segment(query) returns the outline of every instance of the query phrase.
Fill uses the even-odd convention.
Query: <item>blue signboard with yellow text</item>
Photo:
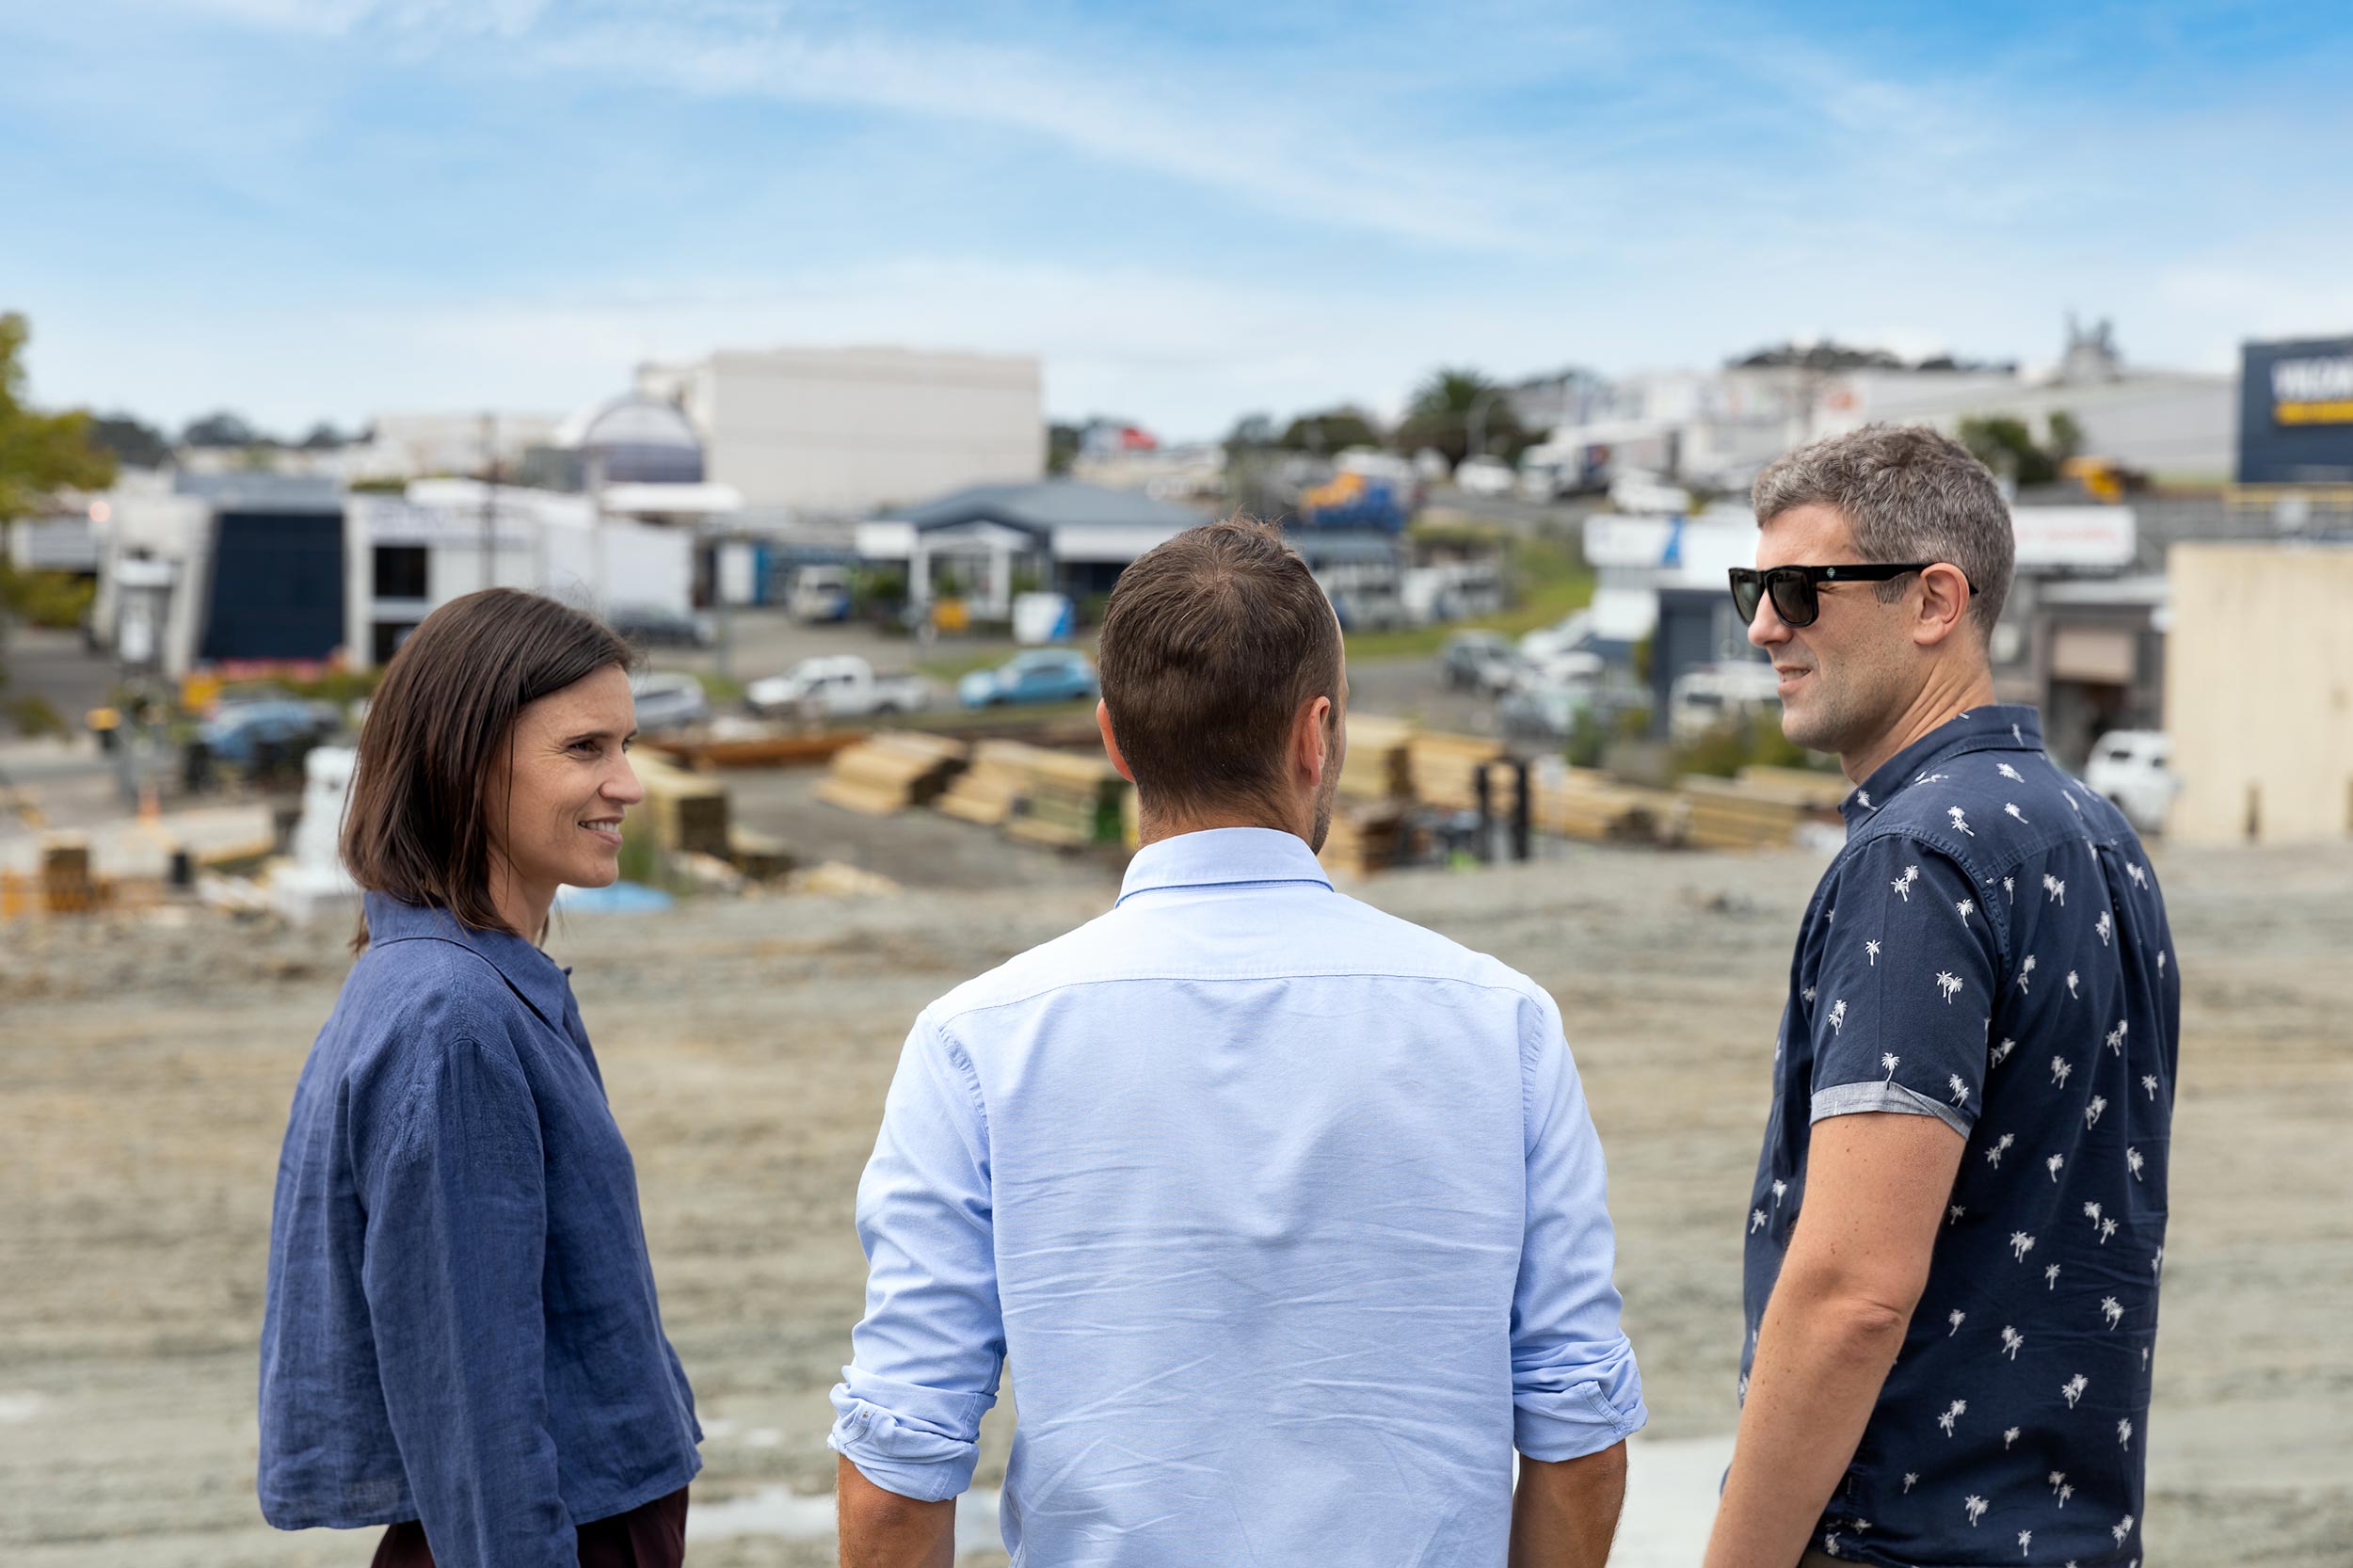
[[[2242,484],[2353,484],[2353,337],[2247,344],[2243,345],[2238,479]]]

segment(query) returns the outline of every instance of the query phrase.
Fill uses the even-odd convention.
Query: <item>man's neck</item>
[[[1281,821],[1263,811],[1209,812],[1181,814],[1145,811],[1140,815],[1139,847],[1191,833],[1226,828],[1251,827],[1292,834],[1305,841],[1306,836],[1296,823]]]
[[[1979,664],[1966,670],[1935,669],[1904,712],[1865,749],[1841,754],[1841,769],[1850,783],[1860,785],[1889,760],[1961,713],[1995,702],[1990,669]]]

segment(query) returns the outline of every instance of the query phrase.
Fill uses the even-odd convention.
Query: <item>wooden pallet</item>
[[[1348,749],[1337,787],[1340,799],[1369,802],[1411,798],[1412,775],[1408,749],[1416,729],[1410,722],[1372,715],[1353,716],[1347,721]]]
[[[1334,874],[1354,877],[1368,876],[1397,863],[1400,854],[1408,805],[1401,800],[1353,801],[1337,801],[1324,843],[1319,854],[1320,862]]]
[[[964,767],[968,750],[962,743],[918,732],[890,730],[836,754],[826,778],[816,791],[817,797],[836,806],[872,815],[890,815],[931,802],[946,789],[952,776]]]
[[[1711,849],[1752,849],[1785,846],[1793,842],[1797,827],[1815,814],[1813,808],[1735,780],[1690,776],[1681,779],[1677,791],[1689,814],[1684,841],[1693,847]]]
[[[728,852],[729,805],[727,787],[719,781],[695,775],[641,752],[632,760],[635,772],[647,793],[646,811],[652,824],[657,846],[667,852],[706,854],[724,858]]]
[[[1417,801],[1459,810],[1474,809],[1477,803],[1475,775],[1480,765],[1503,756],[1506,748],[1499,740],[1420,730],[1410,737],[1407,747],[1410,797]],[[1506,801],[1497,801],[1497,809],[1509,808]]]
[[[1736,782],[1757,796],[1819,810],[1835,811],[1854,788],[1840,774],[1753,764],[1740,769]]]

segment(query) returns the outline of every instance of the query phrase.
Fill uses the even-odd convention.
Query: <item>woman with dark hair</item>
[[[644,1567],[681,1562],[687,1486],[700,1465],[691,1389],[661,1326],[630,1156],[613,1117],[567,976],[538,947],[558,886],[609,886],[616,876],[622,816],[644,793],[624,754],[634,732],[629,647],[595,619],[536,595],[493,588],[451,601],[421,624],[392,661],[360,735],[341,849],[365,897],[354,968],[301,1072],[279,1168],[261,1359],[259,1494],[265,1517],[281,1528],[387,1526],[375,1563],[454,1568]]]

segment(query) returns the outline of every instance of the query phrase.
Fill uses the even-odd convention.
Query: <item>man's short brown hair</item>
[[[1144,554],[1123,571],[1109,600],[1098,645],[1100,686],[1114,738],[1136,780],[1141,804],[1154,812],[1193,812],[1279,801],[1289,736],[1299,706],[1320,695],[1338,703],[1342,647],[1334,611],[1304,560],[1272,525],[1240,517],[1186,531]]]

